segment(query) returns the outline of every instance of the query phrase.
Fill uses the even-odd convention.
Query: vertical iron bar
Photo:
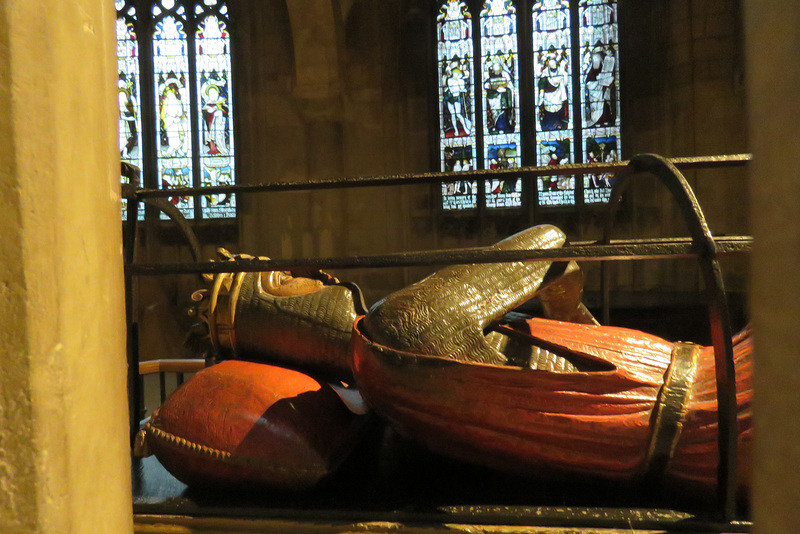
[[[483,73],[481,67],[483,52],[482,46],[481,15],[482,1],[474,1],[472,6],[473,64],[473,91],[474,95],[473,102],[475,113],[473,120],[473,128],[475,135],[476,169],[486,169],[486,164],[484,156],[485,150],[484,127],[483,88],[482,77]],[[477,234],[482,237],[486,226],[485,187],[485,179],[479,178],[477,182],[477,203],[476,207],[478,223]]]
[[[519,90],[518,98],[519,106],[519,115],[517,119],[517,127],[520,134],[521,166],[531,166],[536,165],[535,110],[533,79],[534,65],[534,56],[532,48],[532,11],[530,2],[522,0],[517,4],[517,27],[518,59],[517,63]],[[523,191],[521,197],[523,204],[524,215],[527,219],[529,226],[534,224],[535,213],[537,178],[526,175],[523,179]]]
[[[570,38],[572,67],[571,72],[572,83],[573,149],[573,163],[583,162],[582,125],[583,109],[581,103],[581,94],[583,87],[581,77],[580,44],[580,17],[578,0],[570,0]],[[575,205],[579,214],[584,210],[583,185],[583,174],[576,174],[574,191]]]
[[[124,276],[126,335],[126,358],[128,366],[127,375],[130,445],[133,446],[136,435],[139,429],[138,406],[141,401],[139,388],[137,387],[138,377],[138,333],[137,326],[134,321],[135,305],[133,276],[126,272]],[[123,223],[123,260],[126,265],[132,264],[135,256],[136,238],[136,230],[138,222],[139,201],[134,192],[138,186],[139,172],[134,172],[128,177],[132,184],[121,184],[122,196],[127,199],[126,219]],[[122,170],[129,171],[136,168],[124,165]]]
[[[167,395],[166,394],[166,377],[164,372],[160,370],[159,375],[160,401],[163,404],[166,400]]]

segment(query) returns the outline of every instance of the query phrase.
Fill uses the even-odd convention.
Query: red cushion
[[[201,371],[173,393],[155,413],[145,429],[147,446],[167,470],[184,483],[237,485],[253,483],[283,489],[304,489],[312,486],[336,469],[353,447],[364,418],[351,413],[330,386],[298,372],[269,365],[239,361],[226,361]]]

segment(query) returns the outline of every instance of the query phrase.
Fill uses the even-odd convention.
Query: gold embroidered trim
[[[688,401],[695,377],[700,349],[697,345],[679,342],[675,344],[672,352],[670,364],[666,373],[664,383],[659,393],[653,414],[652,425],[653,430],[649,447],[647,461],[645,465],[649,471],[648,475],[652,477],[659,477],[663,475],[667,468],[679,440],[688,407]]]
[[[296,467],[289,467],[278,465],[271,461],[263,459],[238,455],[225,451],[213,448],[190,441],[155,427],[149,422],[144,426],[148,438],[157,440],[222,462],[241,466],[257,468],[262,470],[286,474],[294,474],[311,475],[315,477],[321,477],[327,474],[325,470]]]

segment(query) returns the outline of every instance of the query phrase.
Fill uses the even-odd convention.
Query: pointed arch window
[[[618,161],[621,147],[618,55],[617,1],[611,0],[446,0],[440,2],[437,20],[441,171],[451,171],[589,162]],[[442,184],[442,207],[446,210],[517,208],[523,205],[523,179],[500,180],[489,178],[482,181],[460,181]],[[566,206],[608,202],[610,191],[610,175],[586,175],[578,185],[574,176],[540,177],[527,197],[540,206]],[[477,21],[470,16],[478,11]]]
[[[474,99],[475,78],[473,74],[474,63],[473,29],[471,12],[463,0],[449,0],[443,5],[437,18],[440,120],[440,143],[442,171],[447,172],[469,171],[476,168],[475,104]],[[442,187],[443,209],[469,209],[477,206],[477,180],[444,183]]]
[[[124,1],[116,0],[117,14],[116,24],[118,77],[119,129],[119,144],[121,161],[142,168],[142,140],[140,76],[140,50],[135,26],[137,22],[137,12],[135,6],[129,5]],[[122,215],[124,219],[127,215],[127,201],[122,199]],[[144,218],[144,211],[140,205],[138,216],[140,220]],[[143,187],[143,182],[139,181],[138,187]],[[122,181],[128,181],[124,176]]]
[[[142,169],[142,186],[167,189],[181,187],[203,187],[235,183],[231,60],[228,11],[224,0],[116,0],[120,117],[120,158]],[[223,219],[236,217],[236,200],[234,195],[209,195],[198,197],[171,197],[170,201],[189,219]]]

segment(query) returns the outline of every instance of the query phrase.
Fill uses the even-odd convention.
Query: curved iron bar
[[[188,244],[193,261],[199,262],[201,257],[201,251],[199,242],[195,234],[187,220],[180,210],[171,203],[168,199],[159,197],[151,198],[139,198],[138,191],[132,184],[122,184],[122,197],[128,200],[127,219],[128,228],[135,228],[138,202],[142,202],[155,207],[168,216],[171,221],[174,222],[184,236]],[[130,256],[125,258],[127,264],[132,263],[133,259],[131,251]]]
[[[609,244],[615,217],[619,209],[622,193],[635,175],[649,173],[657,177],[673,196],[688,226],[697,252],[707,294],[709,298],[709,318],[714,351],[718,409],[718,447],[719,451],[718,478],[718,502],[724,520],[729,521],[734,518],[735,506],[737,448],[738,437],[735,372],[732,343],[732,334],[724,285],[713,238],[697,199],[687,180],[669,160],[655,154],[642,154],[632,158],[627,167],[616,175],[611,195],[603,242]],[[608,324],[607,312],[610,281],[605,261],[602,276],[603,321]]]

